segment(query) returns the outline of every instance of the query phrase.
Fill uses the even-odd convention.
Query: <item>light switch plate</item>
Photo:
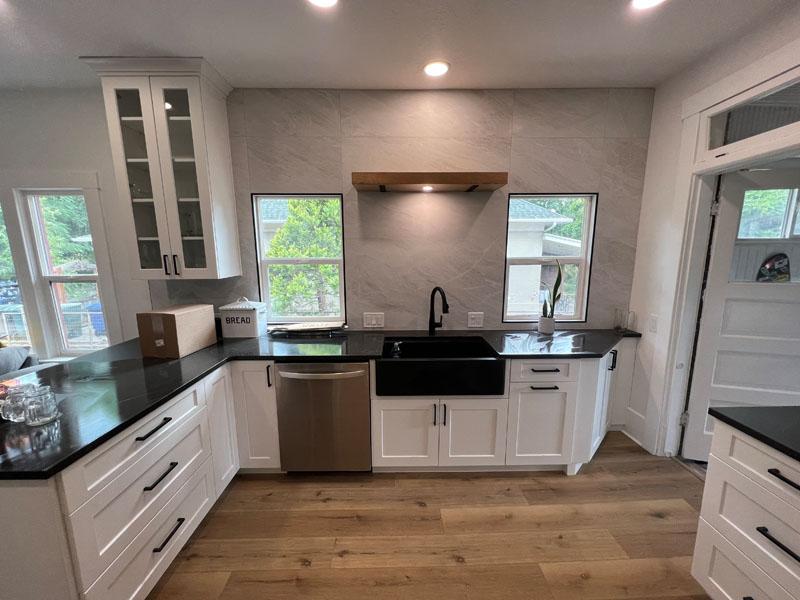
[[[363,312],[363,324],[364,328],[384,328],[384,312]]]
[[[468,312],[468,328],[482,328],[484,323],[484,312]]]
[[[648,320],[648,331],[651,333],[657,333],[658,329],[658,314],[650,313]]]

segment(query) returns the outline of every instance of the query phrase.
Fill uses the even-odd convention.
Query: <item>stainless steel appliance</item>
[[[276,384],[281,466],[284,471],[370,471],[371,467],[369,363],[287,363],[277,365]]]

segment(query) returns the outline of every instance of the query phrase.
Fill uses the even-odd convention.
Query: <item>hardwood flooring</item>
[[[327,475],[299,476],[238,476],[153,591],[149,600],[290,600],[294,599],[329,600],[427,600],[591,600],[699,599],[708,598],[689,573],[703,482],[675,460],[650,456],[622,434],[610,432],[594,460],[573,478],[556,472],[507,473]]]

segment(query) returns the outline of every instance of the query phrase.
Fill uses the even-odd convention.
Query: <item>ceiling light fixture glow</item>
[[[644,10],[652,8],[666,1],[667,0],[632,0],[631,5],[634,9],[639,10]]]
[[[448,62],[442,61],[433,61],[426,64],[424,68],[424,72],[429,76],[434,77],[439,77],[445,74],[449,71],[450,66]]]
[[[311,4],[317,7],[322,8],[330,8],[334,6],[338,3],[338,0],[308,0]]]
[[[433,190],[433,186],[429,185],[425,185],[422,187],[422,191],[425,192],[432,192]]]

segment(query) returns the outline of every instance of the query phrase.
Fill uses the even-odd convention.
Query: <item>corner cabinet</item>
[[[241,468],[275,471],[280,468],[280,453],[275,382],[275,370],[274,363],[270,361],[233,361],[230,366],[233,384],[239,453],[239,460]]]
[[[140,279],[218,279],[241,275],[241,270],[226,102],[231,87],[201,59],[152,59],[94,58],[85,59],[101,76],[109,135],[119,197],[124,205],[130,252],[132,277]]]

